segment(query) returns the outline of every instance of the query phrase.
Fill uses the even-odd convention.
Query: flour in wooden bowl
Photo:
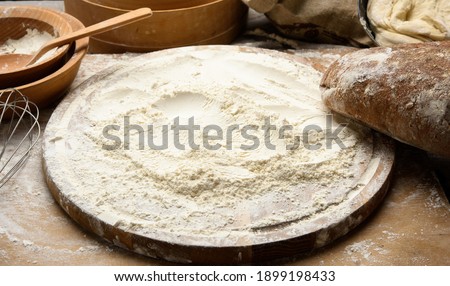
[[[367,159],[372,149],[372,136],[370,130],[351,123],[336,134],[339,140],[330,140],[330,135],[341,127],[338,123],[348,123],[337,117],[327,117],[328,110],[322,105],[319,87],[321,74],[310,66],[285,58],[262,53],[235,52],[229,53],[200,49],[187,53],[174,54],[168,53],[160,57],[143,56],[125,65],[108,70],[79,87],[71,96],[75,99],[60,108],[66,110],[56,126],[51,122],[46,132],[48,140],[44,157],[48,165],[56,164],[61,167],[48,172],[58,188],[63,190],[69,200],[86,212],[115,227],[137,234],[150,236],[162,233],[196,237],[196,241],[182,241],[186,244],[201,243],[202,238],[211,243],[210,238],[230,241],[236,245],[247,244],[249,235],[334,214],[339,217],[349,211],[341,204],[352,198],[375,172],[369,168]],[[191,130],[176,130],[176,119],[182,125],[188,125],[191,120],[199,129]],[[251,237],[252,243],[263,243],[265,236]],[[167,148],[151,148],[162,144],[167,136]],[[362,170],[370,170],[364,179],[360,177]],[[222,139],[218,139],[218,129],[223,130]],[[280,136],[283,127],[286,132]]]
[[[56,38],[47,32],[41,32],[36,29],[27,29],[26,34],[22,37],[18,39],[8,39],[4,44],[0,46],[0,54],[32,54],[36,52],[45,44],[50,41]]]
[[[38,51],[43,46],[47,43],[56,38],[47,32],[43,31],[42,32],[36,29],[27,29],[26,34],[22,37],[18,39],[9,39],[4,42],[0,47],[0,55],[11,54],[21,54],[32,55]],[[37,62],[38,63],[48,59],[53,56],[56,52],[58,48],[54,48],[42,56]],[[8,69],[8,66],[2,64],[0,67],[0,71]]]

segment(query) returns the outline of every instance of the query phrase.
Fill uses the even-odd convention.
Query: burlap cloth
[[[265,13],[267,17],[271,20],[279,31],[286,36],[310,42],[326,43],[333,44],[350,45],[358,47],[372,45],[371,41],[366,34],[358,18],[358,0],[243,0],[249,7],[261,13]]]

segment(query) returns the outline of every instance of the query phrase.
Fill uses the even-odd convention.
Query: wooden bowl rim
[[[218,2],[230,1],[228,0],[213,0],[209,3],[203,4],[185,8],[172,9],[162,10],[156,10],[152,9],[153,13],[159,14],[170,13],[182,11],[187,11],[194,10],[208,6],[210,6],[220,3]],[[101,8],[106,9],[113,11],[126,13],[127,12],[132,11],[132,10],[117,8],[104,5],[89,1],[90,0],[79,0],[84,2],[87,4]]]
[[[73,54],[69,60],[59,69],[55,72],[39,80],[22,86],[16,87],[16,89],[25,89],[42,83],[58,76],[71,68],[79,61],[81,61],[85,54],[87,53],[89,41],[88,37],[75,41],[75,50]],[[83,25],[80,28],[85,26],[79,20],[74,17],[70,15],[65,13],[65,17],[71,17],[79,23],[75,23],[71,26],[75,26]]]
[[[138,46],[116,43],[93,36],[91,39],[99,43],[110,46],[112,48],[125,49],[130,48],[128,49],[145,50],[150,48],[155,49],[155,51],[175,48],[179,48],[181,46],[174,44],[176,45],[152,46],[153,47],[147,46]],[[191,46],[210,45],[205,43],[233,33],[237,29],[241,28],[244,25],[241,23],[236,23],[231,27],[224,31],[212,37],[189,43],[183,46]],[[247,17],[245,15],[243,18]]]
[[[182,10],[188,8],[206,5],[209,5],[213,1],[215,0],[198,0],[204,3],[202,3],[197,5],[185,7],[177,8],[172,8],[164,9],[151,7],[151,5],[144,3],[142,5],[138,5],[135,9],[137,9],[147,5],[154,11],[158,11],[177,10]],[[99,0],[87,0],[90,2],[95,3],[102,6],[114,8],[116,9],[131,10],[133,9],[131,9],[119,7],[111,6],[110,7],[108,3],[102,3],[105,1],[96,2]],[[167,2],[167,0],[165,1],[158,1],[161,2],[165,2],[162,4],[158,4],[162,6]],[[111,0],[107,2],[112,2],[111,4],[115,2],[116,1]],[[183,2],[183,1],[177,0],[172,0],[178,2]],[[153,2],[159,2],[154,0],[153,0]],[[190,2],[188,1],[184,1],[185,2]],[[142,2],[146,2],[148,1],[144,1]]]

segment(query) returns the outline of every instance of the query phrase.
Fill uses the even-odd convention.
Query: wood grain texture
[[[182,0],[163,0],[165,1],[157,0],[130,0],[126,1],[114,0],[89,0],[93,3],[96,3],[102,5],[121,9],[132,10],[143,7],[148,7],[154,10],[167,10],[187,8],[197,6],[203,5],[218,1],[219,0],[192,0],[188,1]]]
[[[244,29],[247,17],[248,7],[239,0],[222,0],[220,1],[209,1],[204,5],[172,10],[155,10],[152,17],[141,22],[93,37],[99,44],[92,47],[91,51],[97,53],[112,53],[125,48],[130,52],[145,52],[189,45],[210,44],[228,44]],[[70,14],[75,16],[88,26],[109,18],[123,14],[129,10],[105,6],[86,0],[71,0],[65,2],[66,11]]]

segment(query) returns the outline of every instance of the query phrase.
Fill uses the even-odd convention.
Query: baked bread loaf
[[[321,83],[323,100],[326,106],[337,113],[350,117],[367,125],[398,140],[450,159],[450,41],[402,45],[391,48],[376,48],[361,50],[347,54],[331,65],[325,74]]]

